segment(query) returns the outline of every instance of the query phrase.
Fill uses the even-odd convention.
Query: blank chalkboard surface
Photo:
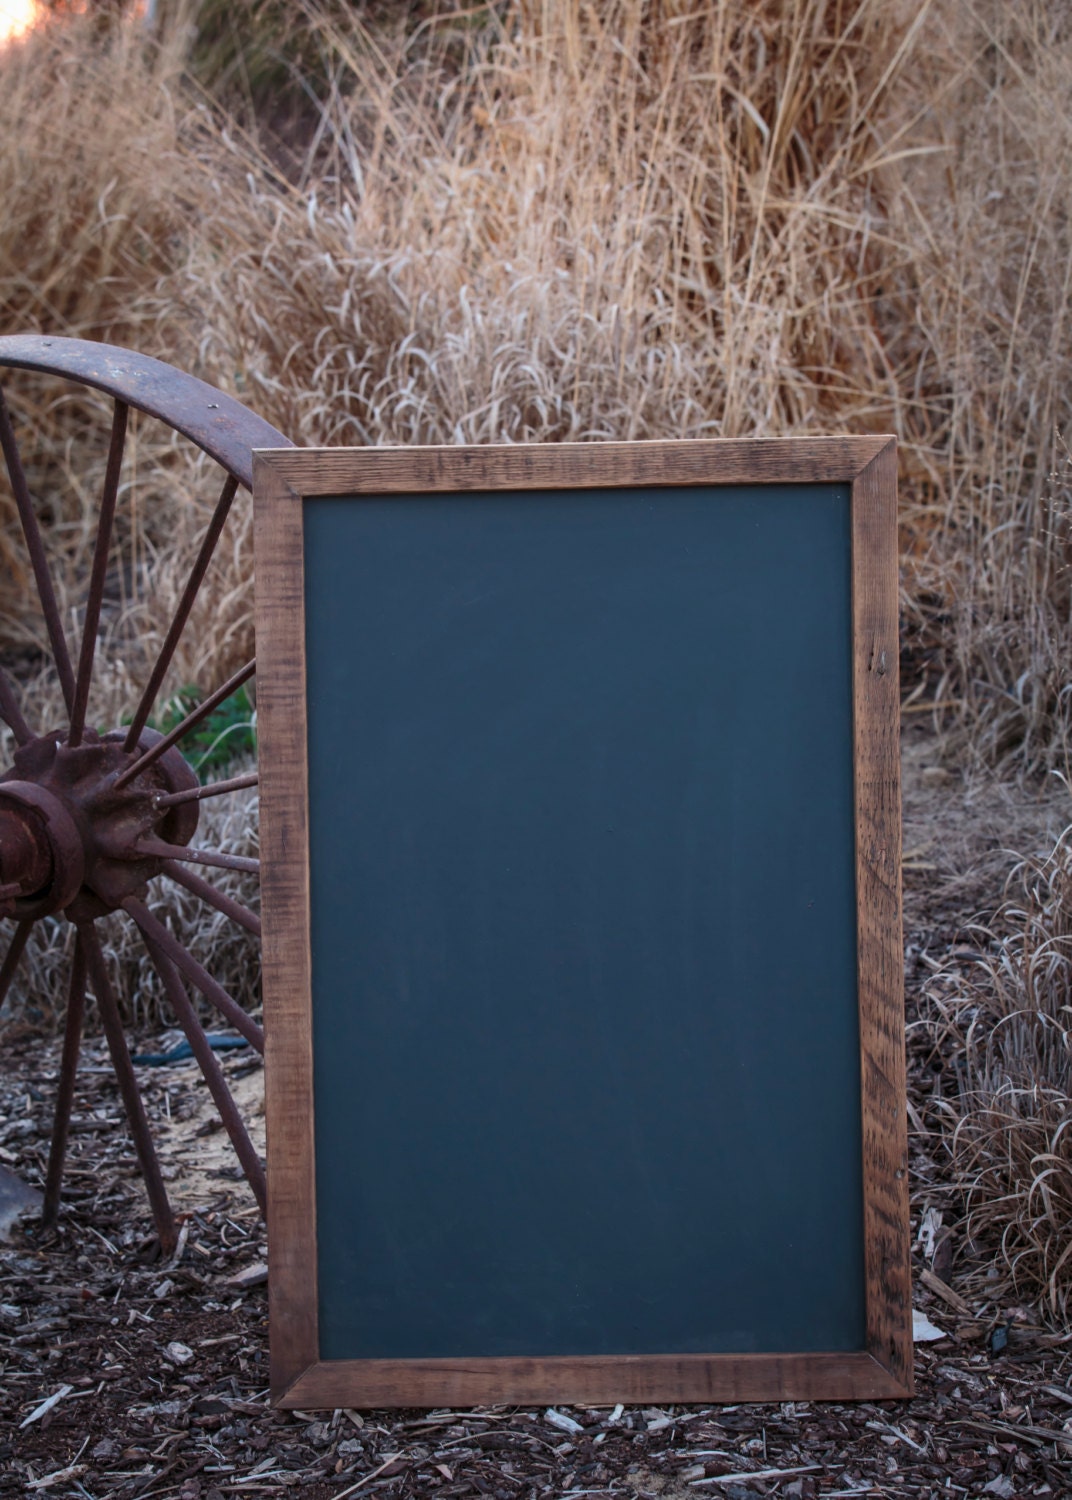
[[[898,890],[896,602],[891,441],[797,441],[260,454],[256,488],[273,1378],[275,1399],[297,1406],[508,1400],[696,1399],[906,1394],[911,1385]]]

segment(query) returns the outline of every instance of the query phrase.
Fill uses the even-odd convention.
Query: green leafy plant
[[[182,752],[203,781],[212,779],[236,760],[254,755],[256,751],[256,710],[244,685],[207,715],[181,742]],[[166,735],[203,701],[204,694],[194,685],[187,685],[165,702],[158,718],[150,721],[153,727]]]

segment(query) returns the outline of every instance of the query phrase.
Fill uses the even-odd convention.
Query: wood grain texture
[[[268,1191],[269,1288],[272,1389],[278,1394],[318,1359],[316,1234],[308,846],[304,602],[301,501],[271,465],[255,457],[255,533],[256,625],[260,667],[257,692],[261,812],[260,817]]]
[[[522,1404],[568,1403],[579,1404],[759,1401],[843,1399],[885,1400],[905,1394],[899,1383],[868,1354],[832,1354],[563,1357],[516,1359],[397,1361],[375,1360],[323,1362],[303,1373],[275,1404],[302,1409],[414,1405],[457,1407],[508,1402]]]
[[[892,438],[856,479],[853,488],[854,753],[857,839],[858,973],[860,1026],[868,1349],[909,1395],[913,1390],[900,851],[899,654],[896,525],[896,445]]]
[[[279,478],[304,495],[391,493],[589,487],[852,482],[889,440],[881,437],[824,437],[744,440],[690,440],[659,442],[507,445],[349,449],[270,450],[263,455]]]
[[[895,443],[888,437],[353,450],[267,450],[256,453],[254,470],[267,1106],[272,1400],[287,1407],[466,1405],[493,1402],[622,1402],[893,1398],[912,1394],[912,1375],[900,893],[899,741]],[[867,1349],[859,1353],[319,1361],[318,1322],[309,895],[302,497],[537,489],[823,482],[852,483],[853,695]]]

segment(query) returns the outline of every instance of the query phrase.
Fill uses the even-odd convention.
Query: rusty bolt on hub
[[[37,919],[63,913],[74,927],[55,1117],[45,1186],[43,1223],[56,1224],[87,990],[94,994],[163,1251],[175,1249],[177,1233],[95,919],[121,909],[139,931],[146,955],[191,1046],[261,1210],[266,1204],[265,1174],[186,986],[191,987],[261,1054],[264,1049],[263,1031],[146,905],[150,880],[161,875],[259,939],[259,916],[187,866],[200,865],[257,874],[260,861],[216,850],[190,848],[201,800],[259,784],[255,772],[202,787],[177,747],[187,734],[256,672],[252,659],[163,737],[147,727],[209,569],[238,489],[251,489],[254,450],[294,446],[284,435],[226,394],[170,366],[126,350],[87,341],[31,335],[0,337],[0,374],[10,367],[72,381],[112,397],[112,422],[77,659],[73,659],[50,572],[48,555],[9,410],[0,390],[0,461],[13,495],[69,728],[38,736],[24,715],[16,682],[0,667],[0,717],[19,747],[6,771],[0,763],[0,916],[17,919],[0,966],[1,1006]],[[222,467],[224,479],[195,560],[128,726],[97,735],[87,725],[130,410],[158,418]]]
[[[143,896],[148,882],[163,869],[163,859],[139,848],[144,838],[187,846],[198,824],[199,805],[196,799],[161,808],[160,798],[197,789],[199,780],[181,753],[173,746],[117,789],[114,782],[162,738],[156,730],[144,729],[134,750],[124,750],[125,730],[101,736],[86,729],[81,744],[72,748],[61,733],[37,737],[16,749],[11,767],[0,777],[0,916],[29,920],[63,911],[74,921],[90,920],[116,910],[129,896]]]

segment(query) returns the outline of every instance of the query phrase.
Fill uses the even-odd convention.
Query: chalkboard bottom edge
[[[466,1407],[493,1404],[717,1403],[726,1401],[843,1400],[907,1399],[915,1393],[911,1370],[901,1379],[867,1352],[846,1353],[622,1356],[409,1360],[341,1360],[316,1362],[297,1374],[273,1380],[272,1405],[283,1408]]]

